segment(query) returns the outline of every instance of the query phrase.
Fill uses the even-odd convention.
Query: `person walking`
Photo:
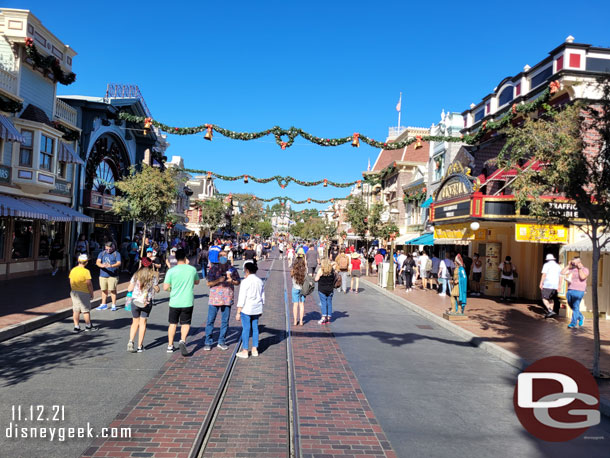
[[[219,310],[221,313],[221,324],[217,347],[221,350],[227,350],[228,348],[225,341],[229,322],[231,307],[234,303],[234,287],[240,284],[240,278],[237,270],[229,264],[227,254],[224,250],[219,253],[218,264],[213,264],[208,272],[207,283],[210,288],[208,306],[208,312],[206,326],[206,332],[203,351],[210,351],[213,343],[213,337],[214,323]]]
[[[446,253],[444,259],[440,262],[439,267],[439,296],[446,296],[449,289],[449,282],[451,277],[450,268],[450,264],[449,253]]]
[[[405,291],[408,292],[412,291],[412,286],[413,272],[415,268],[415,263],[410,253],[405,256],[405,258],[401,267],[400,273],[403,279],[403,283],[405,284]]]
[[[421,251],[419,258],[419,266],[420,276],[422,280],[422,290],[428,290],[428,281],[432,265],[431,261],[426,251]]]
[[[374,260],[375,268],[377,272],[378,276],[378,286],[382,286],[383,264],[384,257],[378,249],[375,255]]]
[[[429,265],[431,265],[429,281],[431,290],[435,289],[438,294],[439,288],[439,284],[438,280],[439,276],[440,259],[436,255],[436,253],[432,252]]]
[[[292,245],[293,244],[288,244],[287,247],[287,251],[288,267],[291,267],[294,259],[295,253],[295,251]]]
[[[511,256],[506,256],[505,261],[498,266],[498,268],[501,272],[501,285],[503,294],[501,300],[508,300],[511,296],[515,286],[514,281],[515,276],[517,275],[515,266],[511,261]]]
[[[341,285],[341,290],[347,295],[347,282],[349,271],[351,261],[349,257],[345,252],[345,248],[341,247],[340,252],[335,259],[335,263],[336,265],[342,280]]]
[[[88,260],[91,256],[90,251],[90,246],[85,234],[80,234],[79,238],[75,245],[74,252],[74,259],[76,260],[75,264],[79,263],[78,262],[78,257],[82,254],[87,255]]]
[[[584,322],[584,317],[580,311],[580,304],[586,292],[587,278],[589,275],[589,271],[582,263],[580,257],[576,256],[572,260],[560,273],[565,276],[568,283],[566,298],[572,311],[572,318],[568,328],[572,329],[577,326],[583,326]]]
[[[86,267],[88,260],[87,255],[83,253],[77,259],[78,265],[71,269],[69,276],[71,290],[70,294],[73,310],[73,321],[74,325],[73,332],[78,334],[81,330],[79,323],[80,319],[80,315],[82,312],[85,323],[85,331],[93,331],[98,330],[98,327],[93,325],[90,318],[91,305],[94,295],[90,272]]]
[[[292,286],[292,291],[291,293],[293,305],[293,325],[297,326],[298,324],[303,325],[304,309],[305,296],[301,293],[307,271],[303,249],[299,248],[297,251],[297,256],[294,262],[291,270]]]
[[[320,324],[327,324],[331,322],[332,318],[332,300],[334,291],[335,275],[331,262],[327,259],[323,259],[315,277],[315,280],[318,284],[318,291],[320,300],[321,314],[321,319],[317,322]]]
[[[354,294],[359,294],[359,281],[361,274],[361,261],[360,257],[358,253],[354,252],[351,256],[351,261],[350,265],[349,270],[351,277],[350,285],[350,289],[356,293]],[[355,282],[355,288],[353,287]]]
[[[256,274],[258,269],[256,263],[252,260],[244,262],[244,266],[245,277],[240,286],[239,291],[237,306],[236,320],[242,322],[242,335],[241,340],[242,346],[242,350],[235,355],[240,358],[248,358],[249,354],[249,348],[250,332],[252,335],[252,342],[251,353],[254,358],[258,356],[259,335],[258,322],[263,312],[264,302],[264,283]]]
[[[455,267],[453,277],[453,285],[451,291],[451,299],[452,307],[446,312],[450,314],[453,313],[453,309],[455,309],[455,314],[459,313],[464,314],[464,310],[467,302],[467,280],[468,278],[464,266],[464,262],[460,254],[457,254],[455,260]]]
[[[115,251],[114,243],[109,241],[105,245],[105,250],[100,252],[95,263],[100,269],[99,281],[101,292],[101,303],[97,310],[108,310],[107,301],[108,294],[111,296],[112,304],[112,311],[117,311],[116,302],[117,290],[119,269],[121,264],[121,257],[119,253]]]
[[[188,265],[185,249],[178,249],[175,254],[177,261],[177,265],[169,269],[166,274],[163,285],[163,289],[170,292],[169,307],[168,345],[167,352],[171,353],[176,350],[173,345],[178,323],[180,325],[181,337],[179,343],[179,347],[182,355],[187,356],[186,340],[190,329],[192,318],[194,303],[194,286],[199,284],[199,277],[195,267]]]
[[[474,253],[473,257],[472,272],[472,295],[481,296],[480,288],[480,284],[482,273],[482,269],[483,263],[478,253]]]
[[[64,258],[64,245],[60,237],[57,234],[53,239],[51,244],[49,258],[52,267],[52,271],[51,275],[54,276],[58,273],[58,262]]]
[[[143,341],[146,331],[147,319],[150,315],[153,305],[153,301],[154,293],[159,291],[159,278],[154,270],[152,260],[145,256],[141,261],[141,268],[132,276],[128,288],[128,292],[132,292],[132,323],[130,329],[129,340],[127,346],[127,351],[140,353],[144,351]],[[134,344],[135,337],[139,330],[138,342],[137,349]]]
[[[544,267],[542,269],[542,274],[539,286],[541,290],[542,301],[546,311],[545,318],[549,318],[555,316],[556,314],[554,307],[559,287],[560,278],[562,269],[556,261],[554,255],[550,253],[546,255]]]
[[[306,258],[307,270],[309,274],[314,275],[320,263],[320,258],[316,249],[314,249],[314,244],[310,242],[309,249],[306,253]]]

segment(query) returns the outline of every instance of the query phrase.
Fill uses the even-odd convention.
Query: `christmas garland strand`
[[[416,148],[421,147],[423,141],[448,142],[461,142],[469,144],[474,144],[480,141],[489,131],[504,129],[517,116],[549,108],[548,103],[550,96],[560,89],[559,81],[553,81],[547,89],[534,101],[527,103],[513,104],[511,110],[501,119],[495,122],[485,120],[478,131],[473,135],[468,135],[460,137],[434,136],[418,136],[398,142],[381,142],[357,132],[350,136],[335,138],[324,138],[315,136],[299,128],[293,127],[286,129],[276,126],[270,129],[257,132],[237,132],[208,123],[193,127],[180,127],[170,126],[148,117],[138,116],[123,112],[119,113],[119,118],[133,123],[143,123],[145,130],[155,126],[168,133],[179,135],[192,135],[206,131],[204,138],[211,141],[215,132],[230,139],[246,141],[254,140],[270,135],[274,135],[277,144],[283,149],[292,146],[296,137],[300,136],[312,143],[321,146],[339,146],[351,141],[352,146],[359,147],[361,141],[373,147],[391,150],[404,148],[414,143]]]
[[[278,200],[282,206],[288,201],[295,204],[316,203],[322,204],[329,203],[333,203],[337,200],[345,199],[345,197],[332,198],[324,200],[320,200],[311,198],[307,198],[306,200],[296,200],[292,198],[283,196],[277,196],[269,198],[263,198],[252,195],[244,199],[257,200],[263,202],[270,202]],[[218,193],[215,195],[224,198],[232,199],[232,193],[227,194],[225,193]]]
[[[321,185],[321,183],[324,187],[331,186],[338,188],[345,188],[356,185],[360,187],[362,183],[362,180],[357,180],[350,182],[336,182],[328,179],[324,179],[313,181],[303,181],[290,176],[281,176],[277,175],[266,178],[260,178],[247,174],[235,176],[230,176],[222,175],[218,173],[204,170],[186,168],[181,171],[196,174],[205,174],[209,178],[215,178],[226,181],[235,181],[243,179],[245,184],[251,180],[257,183],[265,184],[275,180],[283,190],[291,181],[299,185],[308,187]]]
[[[70,85],[75,81],[76,77],[75,73],[72,72],[66,73],[61,69],[61,65],[58,59],[51,55],[45,57],[41,54],[39,52],[32,38],[27,37],[25,41],[26,56],[33,61],[33,67],[41,69],[45,71],[45,73],[50,71],[53,75],[54,79],[61,84],[66,85]]]

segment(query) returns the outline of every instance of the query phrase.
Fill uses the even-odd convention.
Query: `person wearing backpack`
[[[332,315],[332,299],[334,291],[335,275],[332,265],[328,259],[323,259],[314,279],[318,284],[318,291],[320,300],[321,314],[322,316],[318,323],[322,325],[330,323]]]
[[[415,263],[410,253],[406,255],[400,270],[400,275],[402,276],[405,287],[405,291],[408,292],[412,291],[412,284],[413,274],[415,267]]]
[[[509,300],[514,288],[514,279],[517,275],[516,268],[512,262],[510,256],[506,256],[505,261],[498,266],[498,268],[501,272],[501,285],[503,294],[501,300]]]
[[[304,284],[307,271],[304,255],[302,248],[297,251],[297,257],[293,263],[291,270],[292,286],[293,318],[293,326],[303,325],[304,307],[305,297],[302,293],[303,284]]]
[[[339,255],[338,254],[335,260],[338,270],[341,277],[341,290],[347,295],[347,279],[349,271],[350,262],[349,258],[345,252],[345,247],[341,247]]]

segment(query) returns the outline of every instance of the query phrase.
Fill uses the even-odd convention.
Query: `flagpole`
[[[402,107],[401,104],[402,92],[400,92],[399,103],[400,109],[398,113],[398,127],[400,130],[401,120],[401,111]]]

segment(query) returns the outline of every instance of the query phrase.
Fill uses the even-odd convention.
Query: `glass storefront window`
[[[45,170],[52,171],[53,159],[53,147],[54,143],[52,139],[48,137],[41,133],[40,158],[40,168]]]
[[[24,138],[24,141],[21,146],[20,150],[19,161],[19,165],[22,166],[32,167],[33,145],[33,131],[26,130],[22,130],[21,133]]]
[[[4,218],[0,218],[0,260],[3,260],[5,257],[5,253],[4,253],[8,230],[8,220]]]
[[[51,223],[45,221],[40,223],[40,229],[39,248],[38,257],[48,257],[49,253],[50,239],[50,227]]]
[[[25,259],[32,258],[34,229],[34,220],[19,219],[15,219],[12,244],[12,253],[11,255],[12,259]]]

